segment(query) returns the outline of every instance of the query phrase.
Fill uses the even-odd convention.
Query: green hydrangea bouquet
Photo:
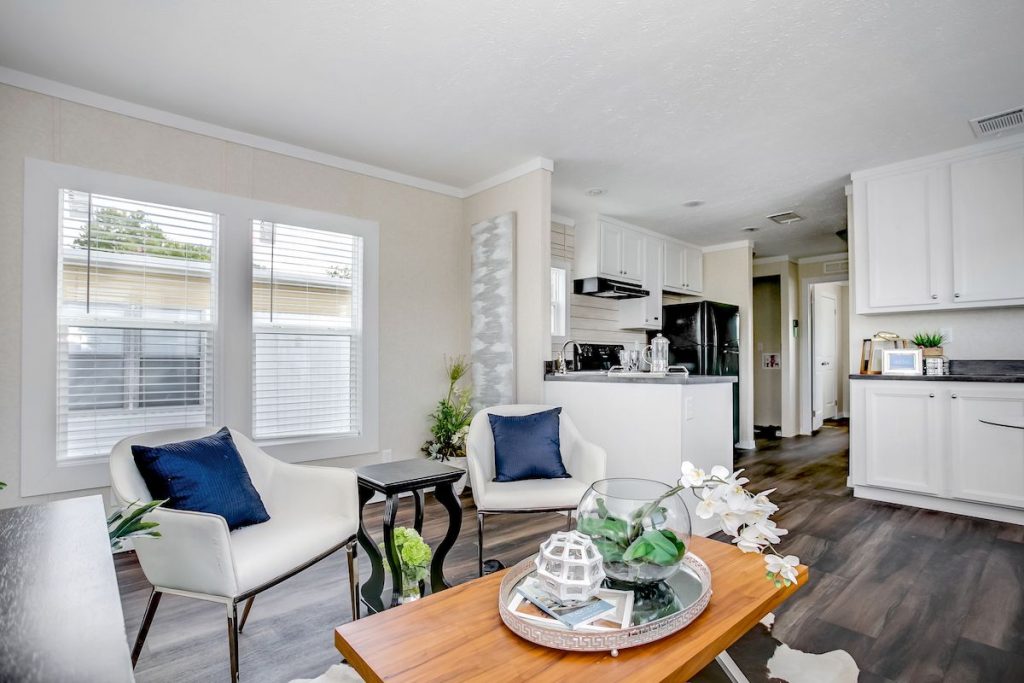
[[[394,545],[402,575],[402,593],[404,601],[419,598],[419,582],[427,579],[432,553],[430,546],[425,542],[416,530],[398,526],[394,531]],[[382,542],[380,546],[382,554],[387,552]],[[389,570],[386,563],[384,569]]]

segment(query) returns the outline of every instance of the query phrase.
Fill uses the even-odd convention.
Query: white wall
[[[465,227],[462,249],[463,253],[469,253],[469,229],[472,225],[510,211],[516,212],[516,251],[515,260],[516,282],[516,379],[517,403],[541,403],[543,399],[543,362],[551,357],[550,312],[551,211],[551,171],[540,169],[469,197],[464,202],[463,220]],[[468,289],[463,305],[469,309]]]
[[[21,244],[24,158],[31,157],[377,221],[380,226],[380,429],[382,449],[393,449],[395,458],[414,456],[426,435],[426,416],[444,389],[443,354],[468,352],[469,323],[468,300],[469,255],[462,203],[459,199],[151,123],[0,84],[0,232],[5,248],[0,251],[0,320],[0,344],[6,350],[0,361],[0,477],[9,487],[0,493],[0,507],[40,502],[52,497],[19,497],[20,455]],[[519,214],[520,223],[548,226],[549,173],[547,196],[538,179],[536,208]],[[376,453],[317,463],[349,466],[378,459]],[[82,495],[82,490],[51,498]],[[546,273],[536,279],[547,287]],[[547,254],[546,226],[542,243]]]

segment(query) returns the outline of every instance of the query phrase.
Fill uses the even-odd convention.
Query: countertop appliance
[[[574,371],[606,371],[619,364],[619,351],[623,350],[624,346],[620,344],[603,344],[583,343],[578,345],[574,355]]]
[[[739,377],[739,306],[709,301],[690,302],[663,307],[663,326],[661,333],[669,342],[669,365],[684,365],[693,375],[726,375]],[[737,382],[733,387],[733,405],[734,443],[739,440],[739,391]],[[653,339],[658,332],[648,332],[649,339]]]
[[[586,295],[610,299],[624,299],[641,298],[649,296],[650,292],[637,284],[600,277],[588,277],[574,280],[574,293],[580,295]]]

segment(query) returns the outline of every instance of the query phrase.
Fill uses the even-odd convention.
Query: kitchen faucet
[[[566,349],[570,343],[574,346],[574,365],[578,364],[578,357],[582,353],[579,343],[572,339],[568,339],[563,345],[561,350],[557,358],[557,373],[563,375],[567,374]],[[574,368],[578,370],[578,367]]]

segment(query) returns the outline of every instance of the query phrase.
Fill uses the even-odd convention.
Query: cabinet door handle
[[[960,298],[960,293],[954,293],[954,297],[956,298]]]
[[[951,398],[953,399],[957,399],[958,398],[957,394],[952,394]]]
[[[931,299],[935,300],[938,299],[938,295],[934,294],[932,294],[931,297]]]
[[[656,321],[660,319],[657,317],[652,318]]]
[[[935,394],[934,393],[930,393],[929,396],[930,398],[934,398],[935,396]]]

